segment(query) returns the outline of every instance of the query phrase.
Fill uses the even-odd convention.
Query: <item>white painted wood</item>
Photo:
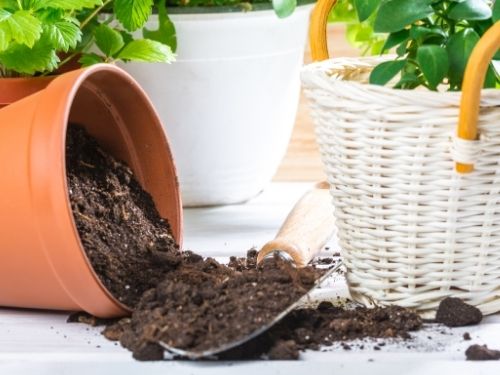
[[[7,309],[0,309],[0,374],[74,375],[147,374],[194,374],[198,373],[219,375],[281,374],[291,375],[308,373],[321,374],[391,375],[436,374],[441,375],[446,372],[457,374],[499,374],[500,362],[471,363],[464,360],[464,350],[472,343],[485,343],[492,347],[500,348],[500,315],[489,316],[480,326],[457,329],[441,335],[441,329],[425,330],[417,334],[410,344],[415,348],[407,349],[407,344],[389,343],[379,351],[372,350],[376,342],[366,342],[364,351],[356,350],[346,351],[338,346],[330,347],[327,352],[309,352],[304,354],[302,361],[292,362],[191,363],[185,362],[142,363],[134,361],[128,352],[103,338],[99,328],[90,328],[85,325],[64,323],[68,314],[61,313]],[[216,208],[186,210],[186,246],[204,254],[224,259],[233,254],[242,255],[252,246],[259,247],[275,235],[289,211],[301,195],[310,188],[310,184],[273,184],[262,195],[245,205]],[[334,299],[338,296],[347,296],[347,288],[341,277],[336,276],[314,295],[319,299]],[[473,340],[468,342],[462,340],[462,335],[465,331],[470,332]],[[325,255],[338,250],[335,242],[330,242],[331,250],[321,253]]]

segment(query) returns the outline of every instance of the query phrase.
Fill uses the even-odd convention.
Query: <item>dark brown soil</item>
[[[453,298],[449,297],[441,301],[437,312],[435,321],[444,324],[449,327],[458,327],[479,324],[482,319],[482,314],[480,310],[473,306],[467,304],[458,298]]]
[[[475,361],[496,360],[500,360],[500,351],[496,350],[488,349],[487,345],[480,346],[482,345],[472,345],[465,352],[467,360]]]
[[[119,323],[106,329],[105,336],[109,338],[119,338],[122,345],[134,352],[135,358],[142,359],[141,353],[148,344],[161,342],[176,348],[192,351],[202,351],[219,347],[243,338],[271,321],[280,313],[312,288],[316,280],[324,272],[312,267],[297,269],[287,262],[278,257],[267,260],[260,266],[255,266],[257,251],[250,251],[246,261],[233,258],[229,267],[221,264],[210,258],[205,259],[188,252],[183,255],[181,263],[177,269],[167,274],[162,282],[144,294],[130,320]]]
[[[67,140],[67,171],[70,190],[70,198],[78,231],[92,266],[106,287],[122,302],[134,308],[133,316],[109,323],[103,333],[108,339],[118,341],[133,352],[134,357],[141,360],[161,360],[165,354],[160,342],[170,346],[191,351],[201,351],[216,348],[240,339],[267,324],[286,308],[310,290],[324,271],[312,266],[298,269],[279,257],[268,259],[256,266],[257,251],[251,250],[245,259],[232,257],[228,266],[190,252],[180,253],[172,237],[168,223],[159,216],[149,195],[144,192],[128,167],[110,156],[80,127],[74,125],[69,128]],[[398,307],[348,310],[324,302],[315,309],[305,309],[294,311],[271,329],[250,342],[221,355],[219,359],[247,359],[252,358],[297,359],[301,350],[316,349],[334,342],[368,337],[383,338],[410,338],[409,332],[420,328],[422,323],[418,315]],[[104,322],[82,314],[74,314],[67,320],[96,325]],[[328,259],[319,262],[327,265],[332,262]],[[347,351],[351,347],[346,343],[344,347]]]
[[[264,356],[270,359],[298,359],[300,350],[318,350],[325,346],[330,346],[335,342],[341,342],[345,350],[350,350],[351,346],[345,341],[368,338],[395,338],[410,339],[410,332],[421,329],[422,321],[418,315],[406,309],[395,307],[370,309],[366,308],[348,309],[341,307],[335,306],[328,302],[323,302],[315,309],[300,309],[292,312],[282,321],[270,330],[253,341],[231,352],[225,353],[221,358],[230,359],[249,359]]]
[[[255,301],[247,291],[237,288],[241,293],[239,298],[233,292],[235,285],[231,285],[231,290],[226,289],[221,293],[227,297],[221,298],[216,296],[198,306],[199,311],[193,305],[191,296],[199,294],[191,288],[185,289],[178,294],[170,296],[170,300],[159,300],[153,296],[165,290],[163,287],[145,295],[147,301],[142,301],[131,319],[127,318],[107,327],[103,333],[108,339],[120,341],[123,346],[132,350],[136,359],[143,360],[163,360],[163,352],[157,344],[160,340],[173,346],[191,350],[208,349],[226,342],[228,338],[236,339],[260,326],[264,322],[255,319],[268,303],[256,303],[259,299],[259,293],[254,293]],[[236,348],[219,355],[217,359],[228,359],[235,360],[265,358],[287,360],[298,359],[300,351],[308,349],[316,350],[334,343],[361,338],[410,338],[410,332],[421,328],[422,322],[418,315],[405,309],[397,307],[369,309],[363,308],[349,310],[324,302],[315,309],[301,309],[292,312],[273,328],[251,341]],[[242,302],[246,301],[246,305],[236,306],[232,309],[221,306],[221,303],[234,304],[233,299]],[[281,266],[268,265],[272,271]],[[263,267],[261,278],[268,272]],[[253,307],[244,312],[249,303]],[[153,352],[157,354],[156,358],[150,357]],[[178,290],[172,283],[169,287]],[[156,344],[158,351],[153,349]],[[275,299],[271,297],[268,302]]]
[[[79,235],[88,257],[95,271],[106,288],[120,301],[130,307],[135,306],[144,292],[156,286],[166,273],[180,261],[176,255],[178,248],[171,234],[169,224],[159,216],[150,195],[144,191],[134,177],[131,170],[123,163],[116,160],[100,148],[96,141],[79,125],[71,125],[68,129],[66,144],[66,163],[71,205]]]

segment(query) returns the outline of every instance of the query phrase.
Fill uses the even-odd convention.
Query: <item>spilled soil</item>
[[[261,265],[256,265],[256,250],[249,251],[246,258],[231,258],[228,265],[224,265],[211,258],[204,258],[192,252],[179,252],[168,223],[160,217],[149,194],[143,190],[128,167],[105,152],[81,126],[73,125],[68,129],[67,144],[67,171],[71,203],[78,231],[90,262],[102,282],[115,297],[134,310],[132,316],[116,321],[108,322],[103,334],[110,340],[118,341],[132,352],[134,357],[140,360],[160,360],[164,358],[164,345],[197,352],[220,347],[244,337],[271,321],[282,311],[310,290],[333,261],[325,259],[318,262],[323,268],[313,266],[297,269],[279,257],[268,259]],[[419,329],[422,324],[420,317],[411,311],[397,307],[369,309],[364,308],[346,309],[324,302],[317,307],[293,311],[271,329],[243,345],[219,355],[217,359],[298,359],[300,351],[360,338],[409,338],[411,332]],[[105,322],[82,314],[74,314],[69,320],[95,325]]]
[[[164,356],[159,344],[195,352],[201,352],[222,346],[240,340],[270,322],[285,309],[309,291],[324,271],[311,267],[297,269],[288,262],[278,257],[266,260],[262,265],[255,266],[257,252],[252,250],[246,259],[232,260],[229,266],[223,265],[210,258],[205,259],[191,252],[184,253],[176,270],[168,273],[156,287],[144,293],[131,318],[127,318],[107,328],[104,333],[107,338],[119,340],[123,346],[131,350],[137,359],[151,359],[153,353],[157,353],[152,359],[160,359]]]

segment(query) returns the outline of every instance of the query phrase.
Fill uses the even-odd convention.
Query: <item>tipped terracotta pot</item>
[[[80,241],[69,200],[65,161],[65,141],[68,121],[82,124],[112,156],[124,161],[131,167],[142,186],[151,194],[160,214],[170,222],[176,241],[182,242],[182,211],[176,171],[168,142],[162,129],[162,125],[150,101],[135,81],[121,69],[107,64],[100,64],[87,69],[70,72],[56,78],[40,91],[0,110],[0,166],[3,178],[0,188],[0,306],[69,310],[83,310],[99,317],[112,317],[126,314],[129,310],[116,300],[103,285],[93,270]]]
[[[35,93],[45,88],[56,76],[47,76],[45,77],[30,77],[8,78],[0,78],[0,109],[19,100]]]

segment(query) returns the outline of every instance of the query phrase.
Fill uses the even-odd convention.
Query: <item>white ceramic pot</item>
[[[162,119],[172,145],[180,176],[181,192],[185,206],[199,206],[229,204],[246,201],[259,193],[273,177],[286,151],[296,116],[300,87],[299,73],[302,65],[311,5],[299,6],[291,17],[279,20],[272,10],[256,11],[245,13],[181,14],[171,16],[177,30],[178,46],[177,61],[171,65],[161,64],[130,63],[121,66],[138,80],[152,99]],[[147,28],[157,29],[157,20],[153,16]]]

